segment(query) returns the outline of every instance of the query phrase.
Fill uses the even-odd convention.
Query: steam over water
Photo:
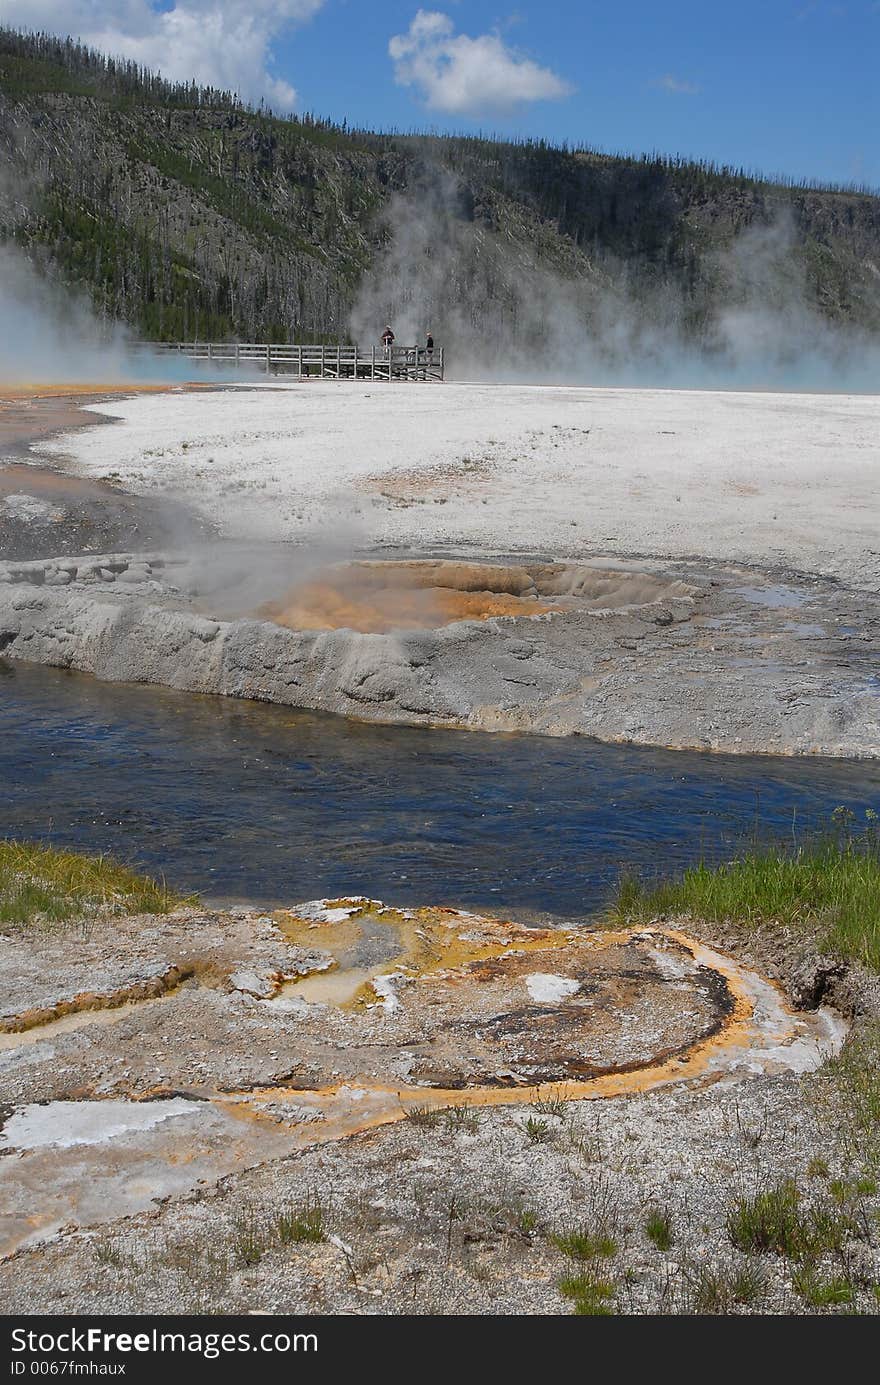
[[[603,904],[620,868],[674,871],[700,857],[727,857],[755,830],[784,836],[825,819],[836,805],[880,808],[880,763],[712,756],[601,745],[579,738],[553,739],[372,726],[267,705],[96,682],[83,675],[0,661],[0,834],[31,837],[86,851],[107,851],[213,900],[249,899],[269,904],[358,892],[399,904],[433,902],[485,908],[526,918],[540,914],[583,918]]]

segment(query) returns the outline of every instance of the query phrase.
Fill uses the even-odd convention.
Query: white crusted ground
[[[117,475],[125,487],[144,493],[180,492],[234,535],[293,538],[330,516],[342,546],[381,543],[440,547],[466,545],[497,551],[550,551],[554,556],[638,553],[781,564],[870,587],[880,575],[877,468],[880,457],[880,397],[447,384],[425,387],[363,383],[316,382],[113,400],[91,408],[123,420],[118,427],[79,431],[42,446],[72,456],[82,475]]]

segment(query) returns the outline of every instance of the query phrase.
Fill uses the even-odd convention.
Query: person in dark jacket
[[[429,330],[426,337],[426,356],[428,364],[432,364],[433,360],[434,342],[433,336],[430,330]]]
[[[381,337],[382,345],[386,355],[389,355],[395,339],[395,335],[390,325],[387,325],[383,332]]]

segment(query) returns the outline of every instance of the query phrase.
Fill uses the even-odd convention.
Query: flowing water
[[[521,917],[584,917],[603,905],[621,869],[667,873],[703,857],[713,861],[730,855],[753,834],[788,837],[825,820],[836,806],[880,809],[880,763],[809,758],[733,757],[604,745],[580,738],[559,739],[364,725],[330,716],[248,702],[104,683],[79,674],[0,660],[0,835],[30,837],[90,852],[106,851],[213,901],[254,900],[270,905],[320,896],[366,894],[400,905],[435,903],[482,908]]]

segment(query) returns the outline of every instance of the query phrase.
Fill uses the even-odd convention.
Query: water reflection
[[[871,762],[714,756],[605,746],[581,738],[555,739],[360,725],[343,719],[246,702],[106,683],[62,671],[6,662],[0,682],[0,834],[38,837],[73,848],[110,852],[215,900],[252,899],[274,904],[322,895],[369,894],[400,905],[434,902],[491,909],[519,916],[586,916],[600,905],[621,867],[666,872],[704,855],[713,860],[731,853],[758,821],[762,831],[783,834],[823,818],[837,805],[880,808],[880,765]]]

